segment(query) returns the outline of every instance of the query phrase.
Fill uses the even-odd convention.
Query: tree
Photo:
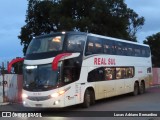
[[[51,32],[62,31],[77,31],[88,32],[114,37],[125,39],[127,39],[131,41],[136,41],[136,34],[137,30],[141,28],[141,27],[144,23],[144,19],[143,17],[139,17],[137,13],[136,13],[131,9],[126,7],[128,6],[124,3],[124,0],[42,0],[28,0],[28,8],[26,18],[26,25],[24,25],[21,29],[21,34],[18,36],[21,40],[21,44],[25,46],[24,47],[23,51],[25,55],[26,51],[26,50],[33,36],[36,36],[42,34],[46,34]]]
[[[160,46],[160,32],[158,33],[151,35],[153,36],[148,36],[144,42],[144,44],[148,44],[150,47],[152,55],[152,63],[153,67],[160,67],[160,54],[159,50]]]

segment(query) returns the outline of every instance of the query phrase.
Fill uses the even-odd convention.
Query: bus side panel
[[[96,95],[95,94],[96,98],[97,99],[101,99],[106,97],[107,95],[107,87],[108,87],[105,81],[101,81],[99,82],[95,82],[95,87],[96,85],[95,89],[96,87],[95,91]]]
[[[116,91],[116,95],[124,94],[125,92],[125,88],[123,87],[125,87],[124,83],[124,79],[119,79],[114,81],[116,81],[116,87],[115,85]]]
[[[134,78],[128,78],[130,79],[125,79],[125,83],[124,81],[125,85],[125,93],[128,93],[133,92],[134,86]]]
[[[116,94],[116,92],[115,85],[116,87],[115,82],[116,84],[115,80],[109,80],[104,84],[106,84],[107,92],[107,96],[105,97],[109,97],[117,95]]]

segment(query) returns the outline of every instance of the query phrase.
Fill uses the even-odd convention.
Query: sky
[[[28,4],[27,0],[0,0],[0,17],[1,15],[0,22],[0,63],[1,65],[1,61],[11,60],[12,58],[19,57],[23,57],[23,53],[22,52],[23,46],[21,46],[20,41],[17,36],[20,35],[21,27],[25,25],[26,12],[28,5]],[[157,33],[160,32],[160,11],[159,7],[160,3],[160,0],[125,0],[125,2],[129,8],[133,9],[139,16],[143,16],[145,19],[145,23],[142,28],[143,29],[138,30],[137,34],[136,34],[138,41],[138,42],[143,43],[143,39],[144,41],[146,37]]]

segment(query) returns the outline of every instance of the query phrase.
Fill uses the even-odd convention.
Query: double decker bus
[[[147,88],[149,88],[152,78],[151,55],[149,46],[142,44],[114,38],[88,33],[77,32],[60,32],[36,37],[32,40],[27,50],[25,58],[19,59],[12,61],[9,65],[9,69],[14,62],[24,61],[23,70],[23,89],[22,93],[23,105],[27,107],[43,107],[47,108],[56,107],[56,108],[69,106],[77,104],[81,104],[85,107],[89,107],[90,105],[94,104],[96,100],[115,96],[128,93],[132,93],[134,95],[143,94]]]

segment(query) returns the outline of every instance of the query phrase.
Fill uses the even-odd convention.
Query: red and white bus
[[[64,107],[82,103],[83,107],[88,107],[96,102],[95,100],[106,98],[123,94],[129,93],[133,93],[133,95],[141,94],[145,92],[145,89],[149,88],[152,78],[151,55],[149,46],[142,44],[114,38],[88,33],[77,32],[61,32],[37,37],[32,40],[29,46],[24,60],[23,73],[24,77],[23,86],[23,94],[22,94],[24,106],[31,107],[48,107],[46,108],[55,107]],[[10,65],[16,62],[21,61],[24,59],[14,60]]]

